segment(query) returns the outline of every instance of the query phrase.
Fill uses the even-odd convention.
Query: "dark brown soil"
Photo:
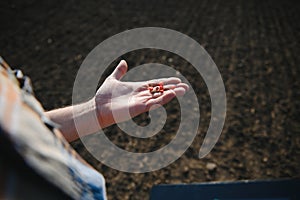
[[[227,117],[221,137],[212,152],[202,160],[197,158],[198,152],[210,119],[210,103],[207,89],[201,77],[194,73],[188,63],[173,54],[161,51],[147,50],[132,52],[123,56],[128,62],[131,68],[142,63],[158,62],[170,65],[179,70],[191,83],[201,103],[201,119],[199,133],[192,145],[181,158],[166,168],[154,172],[141,174],[132,174],[117,171],[101,164],[88,153],[79,141],[73,143],[74,148],[106,178],[109,199],[144,199],[149,197],[149,191],[153,185],[163,183],[191,183],[209,181],[225,181],[249,179],[264,179],[290,177],[299,177],[300,173],[300,96],[299,65],[300,9],[298,1],[248,1],[236,0],[224,1],[218,0],[188,1],[160,0],[144,1],[135,0],[131,1],[76,1],[72,0],[62,1],[55,0],[44,2],[38,0],[16,1],[0,1],[0,13],[1,31],[0,40],[1,54],[12,66],[20,68],[31,77],[37,97],[47,110],[71,104],[72,89],[77,71],[86,55],[98,44],[107,38],[124,30],[138,27],[153,26],[169,28],[185,33],[203,45],[212,57],[220,70],[226,87],[227,103]],[[161,147],[170,141],[177,126],[178,104],[176,99],[166,106],[169,112],[170,123],[164,131],[171,134],[161,134],[157,137],[145,140],[128,137],[114,125],[104,131],[115,144],[125,149],[138,152],[148,152]],[[136,119],[140,124],[145,119],[145,115]],[[216,167],[210,170],[207,163],[214,163]]]

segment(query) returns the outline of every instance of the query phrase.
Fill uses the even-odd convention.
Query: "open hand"
[[[184,95],[189,88],[187,84],[181,83],[181,79],[175,77],[158,79],[140,82],[122,82],[121,79],[126,73],[128,68],[126,61],[122,60],[110,76],[103,83],[96,93],[95,97],[96,111],[100,125],[103,128],[113,124],[127,120],[149,110],[165,104],[175,97],[178,96]],[[149,89],[149,85],[158,85],[162,83],[164,88],[163,92],[150,93]]]

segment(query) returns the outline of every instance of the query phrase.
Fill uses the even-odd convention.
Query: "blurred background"
[[[144,63],[156,62],[172,66],[189,80],[199,99],[201,114],[200,127],[196,139],[182,157],[164,169],[148,173],[134,174],[119,172],[100,163],[88,153],[80,141],[73,142],[72,146],[93,166],[106,177],[108,195],[109,199],[149,199],[149,191],[153,185],[165,183],[194,183],[198,182],[269,179],[293,177],[300,177],[300,117],[299,66],[300,6],[298,1],[283,1],[202,0],[196,1],[151,0],[147,1],[135,0],[111,1],[95,0],[91,1],[59,0],[46,1],[34,0],[21,1],[15,0],[1,0],[0,5],[0,42],[1,54],[12,67],[19,68],[32,79],[35,94],[47,110],[70,105],[72,101],[72,87],[81,62],[94,47],[110,36],[129,29],[150,26],[167,28],[182,32],[197,41],[205,48],[217,65],[223,78],[226,89],[227,101],[227,117],[221,137],[211,153],[203,159],[198,159],[198,152],[208,127],[210,116],[210,100],[206,86],[202,79],[185,60],[178,56],[168,52],[150,49],[145,49],[127,53],[114,62],[103,77],[99,77],[101,83],[121,58],[127,60],[130,69]],[[107,137],[121,148],[134,152],[148,152],[162,147],[172,140],[178,127],[179,105],[176,99],[166,105],[168,119],[164,129],[153,138],[141,139],[128,136],[115,125],[104,130]],[[133,119],[140,125],[149,124],[148,115],[144,114]]]

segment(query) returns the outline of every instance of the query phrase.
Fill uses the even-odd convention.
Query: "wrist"
[[[101,129],[101,127],[100,122],[98,118],[100,117],[98,114],[95,102],[95,98],[92,98],[92,99],[84,103],[77,105],[76,104],[73,108],[73,117],[75,126],[79,136],[83,136],[94,133]]]

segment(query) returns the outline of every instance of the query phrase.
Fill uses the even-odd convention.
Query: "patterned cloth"
[[[0,56],[0,182],[0,199],[37,199],[41,198],[45,199],[98,199],[102,200],[106,199],[105,184],[103,176],[86,163],[72,148],[57,129],[58,125],[49,120],[44,114],[43,108],[33,95],[29,77],[24,76],[20,70],[12,70]]]

